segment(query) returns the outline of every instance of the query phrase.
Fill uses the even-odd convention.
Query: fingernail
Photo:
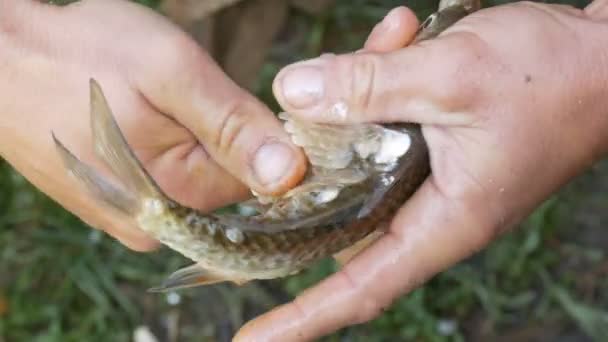
[[[391,10],[384,18],[381,25],[383,26],[385,31],[391,31],[397,28],[401,25],[401,20],[399,14],[399,8],[398,8]]]
[[[381,34],[383,35],[391,31],[394,31],[400,24],[400,19],[396,9],[393,9],[387,14],[379,24],[375,26],[371,35],[376,35]]]
[[[324,78],[320,67],[302,66],[300,67],[294,67],[290,70],[287,70],[281,81],[281,90],[284,98],[290,106],[299,109],[305,109],[313,106],[318,103],[324,94]]]
[[[259,148],[255,155],[253,163],[253,168],[258,181],[263,185],[270,185],[279,181],[289,172],[294,160],[293,153],[289,147],[282,143],[276,142],[272,142]]]

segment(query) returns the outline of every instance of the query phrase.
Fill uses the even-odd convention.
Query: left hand
[[[349,325],[369,321],[381,313],[394,300],[440,272],[486,246],[501,233],[518,223],[554,191],[608,153],[608,98],[608,53],[608,1],[597,1],[584,11],[565,6],[521,2],[480,11],[460,21],[438,38],[405,48],[412,39],[418,24],[412,13],[404,8],[394,9],[372,33],[363,52],[339,56],[326,56],[289,66],[276,77],[274,93],[285,110],[308,120],[338,122],[420,122],[430,151],[432,175],[396,215],[387,234],[338,272],[289,303],[247,324],[236,337],[236,341],[291,341],[310,340]],[[340,102],[348,111],[332,110]]]
[[[81,159],[112,181],[119,181],[96,156],[92,143],[89,114],[89,78],[96,78],[102,86],[122,131],[137,157],[166,194],[183,205],[206,211],[250,197],[249,188],[265,194],[283,193],[298,182],[306,170],[304,155],[291,141],[279,122],[268,108],[229,79],[212,59],[184,32],[153,11],[130,1],[118,0],[82,0],[63,7],[52,6],[32,0],[0,0],[0,157],[6,160],[34,185],[92,226],[103,230],[133,249],[144,251],[156,248],[159,243],[137,227],[133,219],[91,199],[90,193],[68,175],[51,137],[52,131]]]

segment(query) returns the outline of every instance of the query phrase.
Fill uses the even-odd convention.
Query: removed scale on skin
[[[226,281],[241,284],[254,279],[272,279],[296,273],[322,258],[331,256],[369,236],[356,247],[361,249],[378,234],[376,228],[391,217],[400,206],[414,193],[430,172],[427,147],[417,124],[373,124],[335,125],[304,122],[283,112],[280,116],[294,143],[302,147],[310,162],[307,174],[301,184],[281,196],[260,196],[239,205],[241,214],[204,213],[178,204],[163,193],[139,162],[124,138],[99,85],[91,79],[91,127],[96,152],[123,184],[114,185],[76,157],[53,135],[58,151],[70,173],[82,182],[96,199],[135,219],[140,228],[166,245],[194,261],[193,265],[175,272],[156,290],[161,291]],[[424,23],[419,34],[431,38],[467,13],[462,3],[445,7]]]

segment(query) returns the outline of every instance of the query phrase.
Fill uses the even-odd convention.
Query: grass
[[[260,282],[239,289],[228,285],[213,286],[167,295],[150,294],[144,290],[158,284],[165,275],[188,262],[168,249],[146,255],[135,253],[97,231],[92,230],[33,188],[6,163],[0,160],[0,326],[0,341],[128,341],[139,326],[147,326],[162,340],[173,341],[178,334],[182,341],[226,341],[243,322],[285,301],[335,271],[336,267],[329,259],[299,275],[280,281]],[[602,193],[608,191],[608,163],[604,162],[544,204],[517,231],[502,238],[485,251],[436,277],[423,287],[400,299],[380,317],[370,323],[346,329],[324,339],[330,341],[500,341],[551,340],[567,336],[576,341],[605,341],[608,337],[608,242],[606,229],[608,200]],[[328,50],[343,51],[359,47],[369,27],[400,1],[356,1],[339,1],[331,11],[318,16],[293,13],[294,20],[307,28],[298,43],[278,42],[261,75],[257,91],[260,97],[271,103],[269,82],[281,65]],[[412,1],[413,7],[423,13],[429,10],[429,2]]]

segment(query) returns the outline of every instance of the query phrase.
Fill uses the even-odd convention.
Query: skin
[[[407,8],[396,8],[372,32],[364,49],[354,54],[325,57],[287,67],[277,76],[273,90],[284,108],[310,120],[349,122],[372,121],[414,121],[422,123],[431,154],[433,174],[396,216],[385,235],[337,273],[291,302],[247,324],[234,339],[238,341],[308,341],[346,326],[372,320],[397,297],[408,292],[432,276],[486,246],[499,235],[520,221],[554,191],[608,153],[607,81],[608,77],[608,1],[602,0],[581,11],[569,7],[521,3],[481,11],[460,22],[436,40],[406,48],[419,24]],[[230,82],[201,50],[181,32],[147,10],[120,0],[87,0],[60,10],[26,1],[0,0],[0,103],[0,154],[37,186],[90,223],[104,229],[134,249],[152,249],[155,243],[114,213],[90,203],[89,196],[67,177],[49,139],[51,129],[85,161],[99,169],[103,167],[93,155],[88,125],[87,78],[96,77],[104,87],[126,136],[145,166],[170,196],[187,205],[207,209],[246,196],[243,184],[269,193],[282,191],[295,183],[304,171],[301,152],[291,146],[265,107]],[[252,173],[251,155],[265,141],[282,141],[295,155],[290,171],[264,187]],[[326,113],[340,100],[349,106],[347,116],[332,117]],[[294,78],[295,71],[304,69],[308,79]],[[315,85],[314,72],[324,86]]]
[[[28,0],[14,1],[0,0],[0,154],[36,186],[93,226],[104,230],[133,249],[150,250],[159,244],[136,228],[133,222],[111,210],[92,202],[88,193],[69,177],[52,144],[51,131],[86,162],[110,175],[94,154],[89,123],[88,81],[92,76],[102,85],[126,138],[145,167],[169,196],[188,206],[208,210],[248,197],[250,187],[261,193],[276,193],[285,191],[299,181],[305,171],[305,159],[301,151],[292,145],[281,125],[264,105],[233,83],[195,42],[161,16],[141,6],[122,0],[86,0],[60,8]],[[257,165],[268,166],[265,179]]]
[[[392,222],[387,233],[338,272],[286,304],[246,324],[236,336],[234,341],[298,341],[311,340],[349,325],[366,322],[376,317],[398,297],[407,293],[436,274],[478,251],[519,222],[561,186],[608,154],[608,80],[608,1],[596,1],[583,11],[564,6],[520,3],[483,10],[465,18],[435,40],[404,48],[411,40],[417,24],[415,17],[405,8],[396,8],[374,29],[362,52],[338,56],[330,55],[288,66],[280,72],[274,83],[274,92],[283,108],[309,120],[324,122],[360,122],[415,121],[423,124],[423,132],[429,146],[433,173],[409,202],[402,207]],[[340,101],[349,107],[347,115],[331,115],[331,108]]]

